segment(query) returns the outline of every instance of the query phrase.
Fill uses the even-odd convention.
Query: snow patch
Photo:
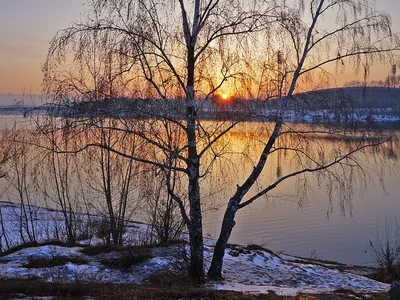
[[[343,269],[343,265],[337,265],[329,263],[317,262],[284,254],[279,256],[264,250],[251,250],[238,246],[226,249],[223,267],[223,276],[226,280],[207,286],[220,290],[229,290],[250,293],[267,293],[271,290],[279,295],[295,296],[299,293],[324,293],[343,288],[357,292],[368,293],[387,292],[391,286],[373,280],[358,274],[354,270],[350,272],[337,270]],[[35,277],[50,282],[89,282],[127,284],[138,284],[144,282],[149,276],[158,272],[173,270],[184,262],[182,256],[176,255],[180,251],[186,251],[186,257],[189,253],[189,247],[186,245],[152,248],[153,257],[126,270],[116,269],[111,269],[101,264],[102,256],[87,256],[81,252],[83,247],[74,247],[70,248],[54,245],[44,245],[46,246],[33,247],[22,249],[0,258],[0,279],[30,278]],[[39,258],[50,259],[55,257],[72,258],[80,258],[83,264],[78,265],[68,261],[63,265],[51,267],[35,268],[25,267],[30,260]],[[17,242],[19,232],[13,228],[14,220],[11,213],[19,207],[14,204],[0,202],[1,207],[8,233],[14,233]],[[37,208],[37,225],[43,225],[46,220],[58,220],[60,212]],[[204,251],[205,267],[208,268],[211,262],[213,251],[212,246],[206,246]],[[136,230],[143,231],[148,229],[148,225],[142,224],[129,227],[133,235]],[[85,240],[85,244],[93,244],[102,243],[100,239]],[[111,260],[115,254],[111,253],[107,257]],[[212,245],[211,240],[207,240],[207,244]]]

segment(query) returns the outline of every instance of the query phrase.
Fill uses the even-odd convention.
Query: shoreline
[[[104,241],[95,236],[79,241],[80,245],[66,247],[61,244],[38,244],[28,248],[20,247],[5,253],[0,258],[0,280],[39,278],[45,282],[73,283],[78,282],[90,284],[144,284],[153,276],[166,273],[181,274],[182,268],[187,262],[187,254],[189,250],[187,244],[157,245],[149,245],[134,243],[134,236],[140,237],[140,233],[147,232],[144,224],[137,224],[129,228],[126,237],[130,236],[124,247],[115,249],[103,246]],[[281,296],[295,296],[301,293],[311,294],[330,293],[340,289],[350,290],[356,293],[386,293],[391,286],[363,276],[377,270],[375,269],[300,258],[284,254],[280,255],[258,246],[248,246],[230,245],[225,252],[223,273],[224,281],[220,282],[209,282],[205,287],[215,290],[235,291],[245,293],[267,294],[270,290]],[[3,228],[14,227],[16,221],[12,218],[6,218],[19,205],[8,202],[0,202]],[[43,225],[46,217],[53,222],[58,220],[60,212],[37,207],[36,223]],[[213,246],[205,246],[204,255],[206,269],[210,262],[213,250]],[[131,253],[140,253],[145,250],[146,255],[139,260],[131,257]],[[133,264],[127,268],[125,254]],[[124,261],[123,266],[116,262],[120,260]],[[133,251],[128,249],[138,249]]]

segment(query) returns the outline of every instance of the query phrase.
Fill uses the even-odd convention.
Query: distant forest
[[[376,87],[350,87],[326,89],[296,94],[292,99],[281,99],[288,102],[286,105],[288,109],[301,110],[310,110],[312,111],[330,109],[348,110],[355,109],[375,109],[396,110],[400,110],[400,88]],[[272,100],[269,106],[272,108],[279,104],[280,100]]]

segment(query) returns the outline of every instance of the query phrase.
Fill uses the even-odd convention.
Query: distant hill
[[[257,117],[261,119],[265,116],[277,114],[283,115],[284,120],[288,122],[303,123],[345,124],[362,123],[372,124],[373,123],[400,123],[400,88],[371,87],[345,87],[320,90],[296,94],[291,98],[267,101],[266,106],[266,110],[260,112]]]
[[[320,90],[297,94],[294,97],[295,103],[291,103],[298,108],[317,110],[322,109],[333,109],[356,108],[376,109],[379,108],[396,110],[400,109],[400,88],[374,87],[347,87],[343,88],[336,88]]]

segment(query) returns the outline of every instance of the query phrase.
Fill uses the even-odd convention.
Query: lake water
[[[251,205],[239,211],[231,238],[229,243],[246,244],[258,244],[277,252],[282,251],[289,254],[307,257],[311,256],[351,264],[370,265],[374,263],[369,247],[369,240],[374,240],[376,234],[384,229],[385,219],[400,217],[400,176],[398,172],[398,155],[400,155],[399,131],[394,131],[392,140],[380,151],[367,150],[354,156],[363,169],[353,168],[344,169],[340,167],[322,177],[314,173],[285,181],[264,198],[260,198]],[[263,146],[268,139],[272,124],[253,123],[249,122],[233,130],[219,145],[222,158],[217,161],[202,184],[204,214],[205,234],[213,238],[217,237],[226,202],[235,190],[237,184],[241,184],[251,169]],[[284,147],[289,149],[273,153],[269,159],[265,171],[250,193],[254,193],[273,182],[279,177],[298,169],[307,162],[299,153],[295,153],[288,148],[297,147],[319,157],[324,156],[327,161],[342,151],[349,149],[353,142],[329,138],[309,139],[289,134],[279,139],[277,147]],[[291,125],[283,130],[288,131],[294,129],[302,132],[320,129],[310,125]],[[0,123],[1,128],[8,128],[14,121],[16,116],[2,116]],[[343,180],[343,185],[330,187],[329,183],[334,175]],[[3,193],[1,200],[7,200],[7,193]],[[213,126],[212,121],[207,121],[206,126]]]
[[[284,251],[286,253],[306,257],[314,257],[351,264],[370,265],[375,264],[369,248],[369,241],[384,233],[386,220],[390,221],[400,217],[400,176],[398,170],[399,141],[400,131],[394,131],[392,141],[387,143],[384,150],[376,152],[372,150],[355,155],[356,161],[362,165],[364,172],[338,171],[340,176],[349,186],[338,186],[331,191],[326,180],[313,173],[299,179],[290,179],[274,189],[268,198],[262,198],[240,211],[229,243],[262,245],[276,252]],[[258,184],[265,187],[277,178],[278,164],[280,173],[284,175],[299,168],[298,161],[293,159],[293,155],[287,154],[278,158],[275,154]],[[223,211],[209,211],[206,215],[207,230],[213,238],[218,235]],[[341,141],[325,139],[320,142],[327,156],[338,148],[346,147]],[[243,175],[250,172],[244,168],[238,168],[233,177],[241,178],[238,183],[243,182]],[[346,191],[351,192],[349,197],[340,193]],[[238,165],[244,166],[243,161],[237,160]],[[306,193],[302,187],[307,186]]]

